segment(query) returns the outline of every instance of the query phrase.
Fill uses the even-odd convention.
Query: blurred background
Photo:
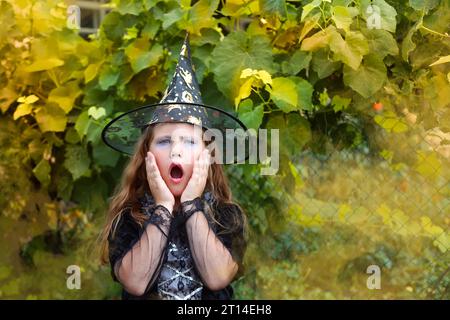
[[[245,209],[249,220],[250,240],[245,259],[247,274],[233,284],[236,299],[450,299],[449,251],[450,247],[450,43],[449,38],[450,0],[357,0],[227,0],[60,1],[2,0],[0,4],[0,238],[0,299],[120,299],[120,286],[112,281],[109,266],[100,266],[95,241],[105,220],[107,204],[129,158],[106,147],[99,136],[104,125],[114,117],[134,107],[159,101],[174,69],[185,32],[190,31],[192,55],[204,102],[236,113],[249,128],[280,129],[280,167],[276,175],[261,175],[266,164],[225,166],[235,199]],[[68,289],[68,266],[79,266],[81,274],[81,289]]]

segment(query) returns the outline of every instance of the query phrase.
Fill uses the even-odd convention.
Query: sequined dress
[[[233,289],[231,284],[221,290],[213,291],[204,285],[198,272],[189,245],[188,237],[182,215],[177,213],[173,218],[167,238],[167,243],[161,255],[159,272],[152,277],[157,277],[151,286],[147,287],[145,294],[141,296],[132,295],[123,288],[122,293],[122,299],[163,299],[186,300],[214,299],[227,300],[233,298]],[[124,211],[113,237],[110,233],[109,242],[109,255],[111,266],[111,273],[114,280],[119,282],[114,271],[114,267],[139,240],[149,222],[144,223],[142,227],[134,221],[129,211]],[[232,233],[220,234],[221,226],[214,221],[205,213],[210,228],[218,238],[230,252],[233,258],[238,264],[239,270],[234,279],[238,278],[244,274],[242,261],[246,246],[245,232],[243,228],[239,229]],[[237,205],[221,205],[217,204],[211,192],[205,192],[201,198],[202,202],[210,206],[219,213],[216,217],[223,226],[228,224],[232,215],[243,216]],[[139,199],[142,211],[150,216],[154,213],[155,203],[150,194],[146,193]]]

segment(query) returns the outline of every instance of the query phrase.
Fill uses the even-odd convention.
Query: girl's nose
[[[178,157],[182,158],[181,157],[181,155],[182,155],[180,143],[174,143],[170,154],[171,158]]]

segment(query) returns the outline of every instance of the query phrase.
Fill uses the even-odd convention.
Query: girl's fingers
[[[147,155],[147,160],[148,168],[150,172],[148,172],[149,176],[155,180],[158,180],[160,175],[159,170],[156,164],[154,156],[151,152],[148,152]]]

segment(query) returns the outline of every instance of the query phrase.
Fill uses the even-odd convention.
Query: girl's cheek
[[[165,164],[168,160],[165,159],[164,152],[159,151],[161,150],[154,149],[149,150],[152,152],[155,158],[155,160],[159,170],[161,171],[161,168],[164,168]]]
[[[193,166],[187,166],[189,167],[185,168],[186,172],[186,177],[191,177],[193,172]]]

